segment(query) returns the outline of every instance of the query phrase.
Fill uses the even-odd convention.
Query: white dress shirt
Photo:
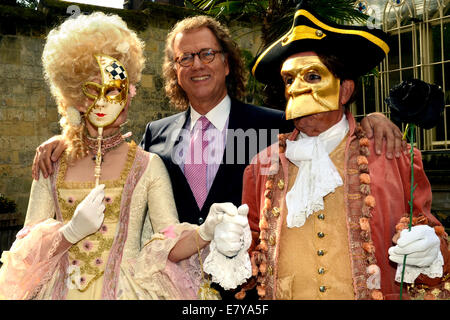
[[[204,116],[211,122],[206,133],[206,137],[209,142],[208,146],[207,159],[205,159],[207,162],[207,190],[209,192],[222,160],[226,143],[226,134],[228,125],[230,109],[231,109],[231,100],[227,94],[222,101],[206,114]],[[197,121],[202,115],[197,112],[191,105],[190,107],[190,117],[186,122],[184,129],[189,130],[191,135],[193,134],[193,130]],[[189,140],[182,140],[180,143],[183,150],[188,150],[189,146]],[[184,165],[185,161],[182,161],[179,165],[184,174]],[[187,154],[187,152],[183,152],[183,156]]]

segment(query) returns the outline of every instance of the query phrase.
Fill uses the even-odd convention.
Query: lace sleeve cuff
[[[247,279],[251,277],[252,273],[252,268],[248,251],[252,240],[250,229],[248,225],[244,232],[244,243],[242,248],[236,256],[232,258],[229,258],[222,254],[218,251],[214,239],[210,244],[210,252],[204,262],[204,271],[212,276],[212,281],[217,283],[226,290],[234,289],[238,286],[246,282]]]
[[[419,267],[410,265],[406,265],[405,268],[404,279],[402,280],[406,283],[413,283],[420,274],[423,274],[431,278],[438,278],[443,276],[443,270],[444,260],[440,251],[438,256],[430,266],[426,267]],[[401,282],[401,277],[403,266],[403,264],[398,264],[395,279],[397,282]]]

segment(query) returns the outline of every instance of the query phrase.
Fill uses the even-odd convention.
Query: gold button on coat
[[[318,219],[323,220],[325,219],[325,215],[322,213],[318,215]]]
[[[324,292],[326,291],[326,287],[324,286],[320,286],[319,289],[319,291],[323,293]]]
[[[267,268],[267,272],[269,275],[273,275],[273,267],[269,265]]]
[[[322,267],[318,269],[318,273],[321,275],[325,273],[325,269]]]
[[[283,178],[282,180],[281,178],[278,182],[278,188],[281,190],[283,190],[285,185]]]
[[[318,250],[317,253],[318,256],[323,256],[325,254],[324,250]]]
[[[278,207],[274,207],[272,210],[272,214],[276,217],[278,217],[280,214],[280,209]]]
[[[317,234],[319,238],[322,238],[326,235],[322,232],[318,232]]]
[[[276,237],[273,235],[272,234],[269,238],[269,243],[272,247],[273,246],[276,244]]]

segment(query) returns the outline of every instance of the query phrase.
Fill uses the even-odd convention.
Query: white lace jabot
[[[329,153],[334,150],[345,137],[349,129],[348,121],[345,114],[342,119],[336,124],[324,132],[314,137],[310,137],[305,134],[300,132],[296,141],[287,140],[285,156],[299,168],[297,176],[293,186],[286,196],[286,200],[288,212],[287,217],[287,226],[290,228],[303,226],[308,216],[314,212],[319,211],[324,209],[323,197],[332,192],[338,187],[344,184],[336,168],[329,157]]]

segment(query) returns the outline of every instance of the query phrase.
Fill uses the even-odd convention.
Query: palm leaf
[[[279,1],[257,0],[250,1],[246,0],[223,1],[217,0],[191,0],[185,2],[206,13],[218,17],[225,16],[229,18],[240,16],[258,16],[262,17],[272,14],[276,15],[275,19],[270,19],[278,24],[279,20],[289,20],[289,17],[293,18],[294,10],[291,10],[301,1]],[[316,11],[320,16],[325,17],[337,23],[364,23],[370,17],[355,9],[355,0],[303,0],[308,6]],[[286,15],[280,12],[288,12]]]
[[[191,0],[189,1],[185,1],[186,6],[193,7],[204,12],[204,13],[215,16],[219,18],[236,18],[236,16],[252,16],[256,14],[261,15],[267,10],[268,6],[268,0],[242,1],[237,0],[233,1],[205,0]]]
[[[205,11],[208,10],[215,5],[216,2],[219,2],[216,0],[192,0],[187,2],[190,2],[196,7],[201,10]]]
[[[355,0],[308,0],[308,5],[316,11],[320,16],[325,17],[335,22],[340,24],[349,23],[362,23],[366,22],[369,17],[368,15],[364,14],[355,8]]]
[[[186,0],[185,3],[189,3],[202,12],[227,21],[244,17],[260,20],[264,24],[263,45],[268,44],[275,40],[290,29],[295,11],[294,9],[300,1],[286,0],[288,1],[260,0],[247,1],[243,0],[224,1],[218,0]],[[355,0],[303,0],[304,3],[318,13],[319,15],[339,24],[346,24],[356,23],[361,24],[366,22],[369,17],[355,8]]]

